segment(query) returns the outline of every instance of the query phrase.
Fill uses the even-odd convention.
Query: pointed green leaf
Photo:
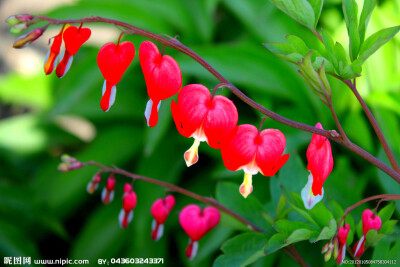
[[[378,216],[381,218],[382,224],[383,224],[391,218],[395,209],[395,201],[392,201],[389,203],[383,208],[378,212]]]
[[[333,219],[329,221],[329,226],[326,226],[322,229],[320,233],[314,242],[318,242],[317,241],[330,239],[335,235],[337,228],[337,224],[335,219]]]
[[[238,235],[228,240],[223,244],[221,250],[225,253],[219,256],[214,262],[213,267],[226,266],[238,267],[242,266],[246,266],[254,262],[258,259],[264,256],[264,251],[263,249],[269,238],[265,235],[260,233],[251,232]]]
[[[364,3],[360,18],[359,25],[359,31],[360,41],[362,44],[365,38],[365,34],[369,20],[376,3],[376,0],[364,0]]]
[[[338,63],[342,62],[346,67],[348,65],[348,63],[345,51],[342,45],[338,42],[336,42],[335,45],[334,50],[334,54],[338,60]]]
[[[285,241],[288,236],[287,234],[280,233],[276,233],[278,234],[273,235],[268,241],[267,245],[265,246],[264,253],[266,254],[270,254],[286,246]]]
[[[315,23],[314,27],[316,28],[322,9],[324,2],[323,0],[308,0],[312,7],[314,11],[315,19]]]
[[[294,232],[295,230],[300,229],[307,229],[311,231],[315,231],[317,229],[305,223],[301,222],[285,220],[278,220],[273,226],[273,227],[277,232],[286,234],[290,234]]]
[[[351,20],[354,20],[357,27],[358,15],[358,8],[357,4],[355,0],[343,0],[343,11],[348,31],[349,31]]]
[[[389,220],[384,223],[383,224],[379,232],[379,233],[384,234],[392,234],[396,231],[395,226],[397,222],[397,220]]]
[[[382,46],[392,38],[399,32],[400,28],[400,26],[394,26],[396,27],[392,27],[381,30],[368,37],[363,44],[360,49],[359,56],[360,59],[366,59],[379,49]]]
[[[314,11],[310,3],[306,0],[271,0],[272,3],[278,8],[298,22],[303,25],[311,29],[314,29],[315,23],[315,18]]]
[[[349,27],[348,36],[349,34],[349,52],[351,61],[354,61],[357,57],[360,46],[360,38],[357,27],[356,22],[352,19],[351,19]]]
[[[289,244],[295,243],[300,241],[307,240],[311,237],[314,232],[317,232],[307,229],[298,229],[289,235],[290,236],[286,239],[286,243]]]
[[[292,63],[296,64],[302,60],[302,59],[310,50],[301,38],[298,37],[293,35],[286,35],[285,37],[287,43],[264,43],[263,45],[269,50],[273,53]]]

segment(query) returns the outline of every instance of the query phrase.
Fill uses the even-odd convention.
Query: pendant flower
[[[324,193],[323,184],[326,179],[331,172],[333,167],[333,159],[330,142],[326,137],[317,134],[313,134],[310,145],[308,147],[307,152],[307,156],[308,164],[307,168],[311,173],[308,178],[308,181],[304,188],[302,189],[301,194],[306,209],[312,209],[318,202],[322,200]],[[318,122],[315,127],[321,129],[323,129],[322,125]]]
[[[235,171],[243,169],[245,173],[244,180],[239,188],[239,192],[246,198],[253,190],[252,181],[252,176],[259,172],[263,175],[269,177],[273,176],[286,162],[289,158],[289,154],[282,155],[284,151],[286,142],[285,137],[282,132],[276,129],[266,129],[260,132],[258,130],[254,125],[244,124],[236,127],[229,136],[222,144],[221,149],[221,153],[224,164],[226,168],[232,171]]]
[[[204,86],[200,84],[190,84],[182,88],[178,95],[178,104],[173,100],[171,104],[172,115],[179,133],[187,138],[192,137],[196,140],[190,149],[185,152],[184,157],[186,163],[188,167],[194,164],[198,161],[198,148],[201,141],[206,141],[212,148],[219,149],[221,143],[236,126],[238,119],[238,113],[236,108],[232,101],[225,97],[220,95],[212,97],[210,91]]]
[[[128,224],[132,221],[134,213],[133,210],[135,207],[137,203],[137,198],[136,193],[132,190],[132,186],[131,185],[127,183],[124,187],[123,204],[123,206],[119,214],[119,221],[121,228],[127,228]]]
[[[164,224],[170,212],[174,206],[175,204],[175,199],[171,194],[163,199],[157,199],[153,204],[151,208],[151,213],[153,217],[151,238],[155,241],[157,241],[161,238],[163,234]]]
[[[186,234],[189,236],[189,244],[186,250],[186,255],[191,261],[197,253],[198,249],[198,242],[201,238],[215,227],[216,227],[220,220],[220,213],[217,208],[211,207],[206,207],[203,211],[196,205],[192,204],[185,207],[181,212],[179,216],[179,221]]]
[[[110,174],[107,180],[106,185],[103,189],[101,197],[104,204],[107,205],[113,200],[114,196],[115,182],[115,178],[113,174]]]
[[[156,126],[158,119],[158,111],[161,101],[173,96],[180,90],[182,83],[182,77],[180,68],[176,61],[170,55],[162,55],[155,44],[149,41],[145,41],[140,45],[139,52],[139,58],[147,87],[147,91],[150,99],[146,106],[145,115],[146,121],[148,126],[152,127]]]
[[[363,234],[360,240],[356,242],[353,248],[354,254],[354,256],[358,258],[361,257],[364,252],[365,248],[365,237],[369,230],[374,229],[378,232],[382,225],[382,223],[381,219],[378,215],[374,215],[374,213],[369,209],[365,209],[362,215],[363,230]]]
[[[348,234],[350,229],[350,225],[349,224],[345,224],[340,228],[338,232],[339,246],[339,251],[338,256],[336,259],[338,265],[341,265],[343,262],[345,258],[346,252],[346,245]]]
[[[62,44],[62,40],[63,32],[64,32],[66,28],[64,26],[60,31],[58,35],[54,36],[52,39],[52,42],[49,51],[48,51],[45,59],[44,68],[45,74],[47,75],[51,74],[55,66],[55,63],[57,63],[60,50]]]
[[[97,189],[99,184],[101,181],[101,173],[99,172],[97,172],[93,177],[91,181],[88,183],[87,187],[87,191],[89,194],[93,194]]]
[[[70,26],[63,32],[62,37],[64,41],[65,47],[64,53],[62,54],[60,62],[56,69],[56,75],[61,78],[68,72],[73,60],[73,56],[77,53],[80,47],[90,38],[91,32],[90,28],[82,28],[82,23],[78,28],[75,26]]]
[[[105,80],[103,84],[102,93],[102,98],[100,104],[103,111],[107,112],[115,102],[116,92],[116,85],[120,80],[122,76],[132,61],[135,55],[135,48],[133,44],[129,41],[125,41],[121,43],[118,42],[116,46],[114,43],[108,43],[103,46],[100,50],[97,57],[97,63],[103,76]]]

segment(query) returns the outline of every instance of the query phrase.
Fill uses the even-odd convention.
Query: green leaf
[[[311,29],[314,29],[316,22],[314,21],[316,21],[313,8],[310,3],[306,0],[271,0],[272,3],[278,8],[298,22],[303,25]]]
[[[350,32],[350,27],[351,21],[354,21],[356,25],[355,25],[357,29],[358,15],[358,8],[357,4],[355,0],[343,0],[343,11],[345,19],[348,32]]]
[[[287,234],[280,233],[276,233],[278,234],[275,234],[269,239],[267,244],[264,250],[265,254],[270,254],[284,247],[288,245],[285,242],[285,241],[288,236]]]
[[[331,239],[334,235],[336,232],[337,228],[337,224],[335,219],[331,219],[329,222],[329,226],[325,226],[321,231],[320,233],[314,242],[318,242],[316,241]]]
[[[374,53],[382,46],[391,39],[399,32],[400,28],[400,26],[394,26],[396,27],[392,27],[381,30],[368,37],[362,45],[360,49],[359,56],[359,58],[365,60]]]
[[[257,198],[251,195],[245,199],[243,197],[238,190],[239,185],[225,182],[226,183],[218,183],[216,190],[216,198],[218,202],[219,202],[228,208],[234,211],[240,215],[264,230],[272,233],[271,225],[263,218],[262,212],[266,212],[264,208]]]
[[[341,61],[343,65],[346,66],[348,65],[348,63],[345,51],[342,45],[338,42],[336,42],[334,48],[334,54],[336,57],[338,61],[338,63],[339,65]]]
[[[246,266],[254,262],[265,255],[263,249],[269,238],[265,235],[260,233],[251,232],[249,233],[244,233],[236,236],[228,240],[223,244],[221,250],[225,253],[219,256],[214,262],[213,267],[226,266],[238,267],[242,266]]]
[[[292,63],[296,64],[301,61],[304,56],[309,53],[310,49],[307,46],[302,39],[294,35],[286,35],[285,37],[287,43],[264,43],[263,45],[273,53]]]
[[[383,208],[378,212],[378,216],[381,218],[382,224],[383,224],[391,218],[394,212],[395,208],[395,201],[391,201]]]
[[[289,234],[293,233],[295,230],[300,229],[306,229],[311,231],[315,231],[317,229],[305,223],[301,222],[285,220],[278,220],[273,226],[276,231],[280,233]]]
[[[276,210],[276,220],[282,219],[288,214],[285,211],[289,210],[287,209],[285,210],[286,203],[286,199],[283,194],[281,194]]]
[[[316,28],[318,23],[324,2],[324,0],[308,0],[312,7],[314,11],[315,20],[315,24],[314,27]]]
[[[368,231],[366,235],[366,241],[368,245],[373,245],[379,241],[381,239],[387,235],[379,233],[374,229],[372,229]]]
[[[363,43],[365,36],[366,31],[369,20],[375,6],[376,2],[376,0],[364,0],[364,3],[360,18],[359,25],[359,32],[360,42]]]
[[[349,45],[350,57],[351,61],[354,61],[357,57],[360,46],[360,37],[358,31],[356,22],[352,19],[351,19],[349,27],[349,33],[348,31],[349,39]]]
[[[312,236],[315,231],[312,231],[308,229],[298,229],[289,235],[289,237],[284,241],[288,244],[290,244],[305,240],[308,240]]]
[[[384,234],[392,234],[396,231],[395,226],[397,224],[397,220],[389,220],[382,224],[381,230],[380,228],[379,233]]]

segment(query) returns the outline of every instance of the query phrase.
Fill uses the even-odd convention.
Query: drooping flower
[[[127,228],[127,227],[132,220],[134,215],[133,209],[134,209],[137,203],[137,198],[136,193],[132,190],[132,186],[131,185],[127,183],[124,187],[123,203],[123,207],[122,208],[119,215],[119,221],[121,228]]]
[[[323,184],[326,179],[331,172],[333,167],[333,159],[330,142],[326,137],[317,134],[313,134],[310,145],[308,147],[307,152],[307,156],[308,164],[307,168],[311,173],[308,178],[308,182],[302,190],[301,195],[306,209],[312,209],[318,202],[322,200],[324,193]],[[315,127],[321,129],[323,129],[322,125],[318,122]]]
[[[61,56],[61,59],[59,63],[56,68],[56,75],[61,78],[68,72],[73,60],[73,56],[77,53],[80,47],[90,38],[91,32],[90,28],[84,28],[81,23],[78,29],[76,26],[70,26],[63,32],[62,37],[64,41],[65,46],[65,50]]]
[[[164,224],[170,212],[174,206],[175,204],[175,199],[171,194],[163,199],[157,199],[153,204],[151,208],[151,213],[153,217],[151,238],[155,241],[159,240],[162,236],[163,234]]]
[[[132,61],[135,55],[135,48],[133,44],[129,41],[125,41],[121,43],[118,41],[117,46],[113,43],[108,43],[103,46],[100,50],[97,57],[97,63],[104,78],[105,79],[102,90],[102,98],[100,104],[103,111],[107,112],[111,107],[114,103],[116,95],[116,85],[120,80],[122,76]]]
[[[198,148],[201,141],[206,141],[213,148],[219,149],[221,143],[234,128],[236,126],[238,119],[237,109],[231,100],[223,96],[219,95],[212,97],[209,90],[204,86],[200,84],[190,84],[182,88],[178,95],[178,102],[172,101],[171,106],[172,115],[179,133],[186,137],[193,137],[195,140],[191,148],[185,152],[184,157],[186,163],[188,167],[194,164],[198,161]]]
[[[93,194],[97,189],[99,184],[101,181],[101,173],[99,172],[97,172],[93,177],[89,183],[88,183],[87,187],[87,191],[89,194]]]
[[[190,260],[194,258],[197,253],[198,249],[198,242],[203,236],[214,228],[219,223],[220,219],[220,213],[217,208],[211,207],[206,207],[203,211],[196,205],[192,204],[187,206],[180,212],[179,219],[180,224],[186,233],[189,237],[189,243],[185,254]]]
[[[252,181],[252,176],[259,172],[263,175],[269,177],[273,176],[286,162],[289,158],[289,154],[282,155],[284,151],[286,143],[286,139],[282,132],[276,129],[266,129],[260,132],[258,130],[255,126],[247,124],[237,126],[222,144],[221,153],[225,167],[230,170],[235,171],[243,169],[245,173],[244,180],[239,188],[239,192],[246,198],[253,190]]]
[[[377,215],[373,213],[370,209],[365,209],[362,215],[363,230],[363,234],[360,240],[356,242],[353,248],[354,254],[354,256],[358,258],[361,257],[364,252],[365,248],[365,242],[366,234],[367,234],[369,230],[374,229],[378,232],[382,225],[382,223],[381,218]]]
[[[45,74],[47,75],[51,74],[54,68],[59,56],[60,50],[62,43],[62,39],[63,33],[66,28],[67,27],[63,27],[60,31],[58,35],[55,36],[49,41],[49,45],[52,40],[52,42],[50,48],[47,53],[45,60],[44,67]]]
[[[107,205],[113,200],[114,196],[115,182],[115,178],[113,174],[110,174],[107,180],[106,185],[103,189],[101,197],[104,204]]]
[[[173,96],[178,92],[182,84],[182,77],[180,68],[176,61],[170,55],[162,55],[155,44],[149,41],[145,41],[140,45],[139,52],[139,58],[147,87],[147,91],[150,99],[146,105],[145,116],[148,126],[152,127],[156,126],[158,119],[158,111],[161,101]]]
[[[348,234],[350,229],[350,225],[349,224],[345,224],[340,228],[339,229],[338,233],[339,245],[339,249],[338,256],[336,259],[338,265],[341,265],[343,262],[345,258],[346,252],[346,245]]]

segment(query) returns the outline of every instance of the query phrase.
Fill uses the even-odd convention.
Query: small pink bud
[[[137,203],[137,197],[135,192],[133,191],[128,192],[130,193],[125,193],[124,197],[123,198],[123,206],[121,212],[120,210],[119,218],[119,222],[121,227],[123,228],[127,228],[127,227],[133,218],[133,210],[135,207]]]
[[[131,184],[127,183],[124,185],[124,197],[127,193],[128,194],[132,191],[132,187]]]
[[[9,25],[16,25],[22,22],[28,22],[32,21],[34,17],[30,15],[26,14],[21,14],[23,15],[13,15],[7,18],[6,21]]]
[[[58,170],[62,172],[68,172],[72,170],[79,169],[83,166],[82,163],[79,162],[75,163],[67,163],[63,162],[58,165]]]
[[[25,47],[40,37],[43,33],[47,27],[45,26],[46,27],[38,28],[34,29],[28,33],[21,36],[16,39],[13,45],[14,48],[23,48]]]
[[[103,190],[102,193],[102,202],[106,205],[107,205],[113,200],[114,196],[115,182],[115,178],[113,174],[110,174],[107,180],[106,185]]]
[[[339,239],[339,243],[342,244],[346,244],[347,240],[347,237],[350,229],[350,225],[348,224],[344,224],[340,229],[339,227],[338,235]]]
[[[70,164],[68,163],[60,163],[58,166],[58,171],[64,172],[68,172],[69,170],[69,168]]]
[[[78,163],[79,161],[77,159],[70,156],[66,154],[63,154],[61,157],[61,161],[65,163]]]
[[[99,172],[97,172],[93,177],[92,179],[87,186],[87,191],[89,194],[93,194],[96,191],[101,180],[101,173]]]
[[[152,225],[152,229],[151,238],[155,241],[159,240],[162,236],[164,227],[163,226],[170,212],[174,206],[175,204],[175,198],[171,195],[170,195],[163,199],[157,199],[153,204],[151,208],[151,213],[154,219]]]

